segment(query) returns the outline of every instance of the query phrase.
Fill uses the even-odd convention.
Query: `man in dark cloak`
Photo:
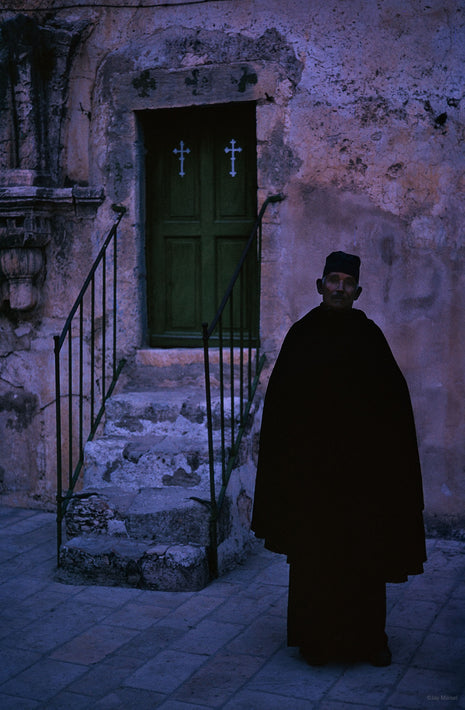
[[[386,582],[405,582],[408,575],[422,574],[425,552],[422,481],[414,421],[408,387],[380,328],[361,311],[352,307],[359,294],[359,257],[335,251],[327,257],[322,279],[316,281],[323,302],[292,326],[285,339],[269,381],[264,405],[252,525],[257,537],[264,538],[267,549],[287,555],[290,568],[288,611],[288,646],[299,646],[302,655],[313,666],[335,659],[367,661],[377,666],[389,665],[391,658],[386,632]]]

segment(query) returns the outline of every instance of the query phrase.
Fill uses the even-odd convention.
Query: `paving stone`
[[[465,599],[465,578],[463,581],[459,581],[456,585],[452,591],[452,598],[454,598]]]
[[[215,621],[211,619],[203,619],[191,630],[185,634],[172,644],[170,648],[182,650],[183,652],[212,655],[240,633],[244,629],[244,625],[239,625]]]
[[[223,581],[227,582],[234,581],[242,585],[246,585],[252,582],[256,577],[256,572],[253,568],[241,567],[230,572],[228,572],[222,576]]]
[[[2,611],[0,615],[0,618],[3,623],[0,629],[8,630],[14,628],[23,628],[36,620],[41,616],[40,611],[40,607],[34,608],[29,608],[26,610],[20,600],[16,600],[13,595],[2,600]]]
[[[105,658],[111,653],[134,637],[137,633],[137,630],[105,625],[97,625],[69,641],[51,654],[51,658],[64,661],[73,662],[72,661],[86,665],[97,663]]]
[[[51,555],[49,546],[43,545],[38,548],[34,548],[17,554],[5,563],[2,564],[1,573],[2,580],[7,580],[15,576],[22,571],[27,569],[29,577],[44,577],[44,571],[47,570],[47,576],[49,571],[55,564],[56,560],[55,555]]]
[[[452,636],[465,636],[465,606],[461,599],[450,599],[441,610],[431,627],[432,632],[448,634]]]
[[[280,695],[272,695],[268,693],[264,693],[245,690],[236,694],[232,700],[224,705],[224,710],[314,710],[319,709],[321,705],[308,700],[290,698]]]
[[[176,608],[170,616],[170,624],[176,620],[183,621],[187,621],[192,627],[208,614],[212,612],[225,603],[224,597],[208,596],[193,596]],[[225,616],[221,615],[221,620],[226,621],[231,621]]]
[[[279,587],[275,587],[270,585],[255,584],[248,587],[237,595],[228,599],[221,607],[216,610],[212,616],[219,619],[226,620],[232,623],[250,623],[261,613],[267,612],[272,604],[275,604],[281,597],[282,591]]]
[[[408,588],[402,594],[404,600],[425,600],[438,603],[444,601],[444,594],[448,594],[458,583],[453,577],[446,576],[446,577],[431,574],[417,575],[411,582]]]
[[[68,686],[67,690],[74,693],[86,695],[88,704],[97,699],[100,699],[122,686],[125,680],[141,666],[141,662],[140,658],[133,658],[115,654],[106,658],[101,662],[90,667],[86,673]]]
[[[86,670],[86,666],[73,663],[66,663],[46,658],[39,661],[17,675],[15,678],[8,681],[0,686],[0,693],[13,694],[22,698],[27,698],[44,702],[51,698],[70,683],[78,677],[83,675]]]
[[[275,556],[279,559],[274,563],[266,566],[266,568],[257,576],[257,582],[262,584],[285,585],[287,586],[289,582],[289,566],[286,561],[286,558],[280,555]]]
[[[342,674],[343,668],[326,667],[315,669],[309,667],[299,656],[298,649],[286,649],[279,651],[269,660],[247,685],[247,690],[267,693],[273,695],[282,695],[289,697],[314,701],[320,701],[334,683],[338,676]]]
[[[46,701],[46,710],[89,710],[89,696],[71,692],[63,691],[63,692]]]
[[[2,540],[0,547],[0,563],[4,563],[15,558],[17,556],[21,554],[26,553],[34,549],[35,545],[31,543],[30,538],[21,543],[14,535],[8,536],[5,535]]]
[[[127,688],[121,688],[116,691],[109,694],[91,706],[96,710],[128,710],[134,708],[138,710],[152,710],[159,707],[166,697],[162,694],[154,692]]]
[[[13,558],[15,554],[12,547],[5,541],[4,545],[0,548],[0,564],[2,564],[7,561]]]
[[[0,575],[0,580],[9,580],[25,572],[30,572],[31,568],[31,559],[29,555],[26,554],[21,556],[14,556],[1,564]]]
[[[29,549],[33,548],[36,549],[39,547],[56,540],[56,522],[55,515],[50,515],[50,519],[46,522],[40,525],[34,526],[34,520],[30,521],[21,534],[14,532],[16,544]],[[56,547],[54,548],[49,548],[49,552],[56,553]],[[53,527],[49,524],[53,522]]]
[[[384,701],[392,692],[404,671],[403,667],[394,663],[388,667],[378,668],[365,664],[350,665],[341,677],[330,690],[327,697],[328,700],[334,700],[371,705],[380,707]]]
[[[21,604],[21,607],[24,613],[30,618],[36,618],[51,613],[60,608],[60,605],[67,602],[70,598],[68,594],[63,593],[62,589],[52,588],[47,587],[37,592],[34,596],[26,598]]]
[[[196,703],[186,703],[179,701],[170,699],[164,702],[159,706],[160,710],[211,710],[211,706],[200,705]]]
[[[22,508],[18,508],[11,506],[5,506],[0,503],[0,519],[2,524],[2,528],[5,528],[11,525],[15,525],[24,518],[41,516],[44,514],[36,510]]]
[[[25,669],[32,665],[40,659],[40,654],[30,651],[26,651],[12,647],[9,644],[5,645],[0,645],[0,656],[1,660],[0,667],[0,684],[1,684],[12,678]]]
[[[438,538],[436,538],[430,537],[426,539],[426,547],[427,555],[429,556],[435,548],[438,542]]]
[[[168,615],[170,611],[169,607],[156,605],[156,600],[151,604],[148,603],[144,604],[136,601],[130,602],[123,607],[110,614],[105,620],[106,624],[141,630],[149,628]]]
[[[426,629],[431,625],[440,610],[441,604],[419,600],[409,600],[401,598],[393,608],[388,617],[389,624],[406,628],[419,630]]]
[[[13,695],[8,696],[0,692],[0,707],[4,710],[36,710],[41,707],[42,704],[40,702],[25,698],[21,698],[16,695],[12,696]]]
[[[3,644],[7,638],[9,643],[15,639],[17,632],[27,627],[32,621],[26,617],[21,617],[15,616],[10,618],[0,615],[0,642]]]
[[[409,710],[424,710],[429,707],[443,710],[447,708],[453,709],[457,704],[460,692],[463,686],[463,674],[459,677],[455,674],[428,669],[409,668],[403,676],[393,693],[388,698],[387,706],[397,708],[405,708]]]
[[[133,660],[138,661],[138,668],[146,661],[153,658],[160,652],[168,647],[185,633],[185,629],[174,628],[170,626],[166,626],[163,621],[149,629],[141,632],[117,651],[115,655],[115,659],[121,658],[123,664],[127,658],[130,664]]]
[[[56,554],[54,554],[49,559],[45,560],[39,564],[36,564],[36,561],[34,557],[31,561],[28,570],[28,574],[31,579],[34,579],[52,581],[56,570]]]
[[[120,587],[88,586],[78,587],[71,585],[71,589],[80,589],[75,596],[75,600],[80,603],[95,604],[106,607],[113,608],[119,607],[124,603],[135,600],[143,593],[139,590]],[[66,587],[68,585],[58,584],[62,587]]]
[[[127,679],[125,685],[132,687],[164,693],[168,694],[174,691],[205,662],[205,657],[200,655],[171,650],[161,651],[157,656],[146,663]]]
[[[275,601],[270,604],[267,611],[270,615],[274,615],[287,618],[288,589],[285,590]]]
[[[461,577],[463,573],[462,555],[463,543],[452,541],[446,541],[438,540],[435,549],[429,558],[425,568],[428,574],[434,576],[440,573],[443,578],[450,576],[454,578]]]
[[[438,670],[450,671],[459,673],[463,672],[465,677],[465,635],[454,636],[430,632],[426,636],[423,642],[414,655],[412,661],[413,667],[428,668]]]
[[[49,613],[29,624],[23,629],[5,636],[4,641],[10,643],[13,647],[36,651],[44,653],[51,652],[57,647],[67,642],[80,633],[102,620],[108,613],[107,609],[94,605],[72,605],[62,604],[59,610]]]
[[[222,650],[210,659],[183,684],[175,691],[174,698],[187,702],[196,701],[212,707],[220,707],[233,696],[236,691],[240,689],[249,678],[255,674],[263,663],[263,659],[249,655],[231,654]]]
[[[38,529],[44,528],[44,534],[48,539],[51,535],[50,523],[51,524],[55,525],[55,515],[56,514],[36,511],[37,512],[31,511],[29,515],[24,515],[22,519],[16,520],[13,524],[8,527],[8,534],[19,538],[23,535],[34,533],[34,538],[28,537],[33,547],[37,544],[36,537]]]
[[[414,654],[423,641],[426,632],[424,630],[408,629],[401,627],[390,626],[389,622],[386,629],[388,636],[389,647],[392,653],[393,662],[406,665],[410,663]]]
[[[156,590],[140,590],[138,598],[144,603],[149,603],[155,599],[158,606],[166,606],[173,609],[179,607],[191,598],[201,596],[205,590],[200,590],[199,593],[194,594],[193,592],[171,592]],[[212,593],[210,596],[214,596]]]
[[[259,656],[268,657],[285,644],[286,636],[286,624],[279,616],[267,615],[261,615],[252,624],[247,625],[246,629],[237,635],[235,639],[228,644],[227,650],[232,653],[244,653]]]
[[[225,581],[222,577],[213,581],[203,589],[199,590],[198,594],[204,596],[223,596],[226,598],[240,592],[243,588],[242,584]]]
[[[328,701],[324,700],[318,704],[318,710],[369,710],[374,708],[378,709],[380,706],[376,704],[367,704],[363,701],[357,700],[354,702],[346,701],[348,702],[332,700]]]
[[[397,602],[400,598],[404,596],[408,587],[408,583],[397,584],[393,583],[386,583],[386,595],[388,604],[392,602],[392,605]]]

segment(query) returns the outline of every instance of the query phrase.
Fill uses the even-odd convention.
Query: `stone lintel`
[[[123,76],[115,74],[113,78],[114,84],[113,90],[118,97],[125,97],[125,101],[119,101],[137,111],[157,108],[183,106],[199,104],[250,100],[259,101],[266,101],[276,93],[282,71],[272,62],[245,61],[225,65],[217,64],[201,65],[168,71],[159,67],[146,67],[137,71],[130,72]]]

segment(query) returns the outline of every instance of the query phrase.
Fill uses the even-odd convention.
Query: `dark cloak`
[[[377,577],[387,582],[404,582],[408,574],[421,574],[426,556],[422,511],[424,507],[420,466],[414,420],[408,387],[380,328],[360,310],[337,311],[328,309],[322,304],[293,325],[285,339],[271,376],[265,399],[261,433],[252,527],[257,537],[264,538],[267,548],[287,555],[290,562],[306,560],[315,569],[333,569]]]

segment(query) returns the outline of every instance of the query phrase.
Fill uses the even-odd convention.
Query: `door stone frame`
[[[261,205],[268,194],[284,191],[286,178],[281,167],[286,139],[288,104],[294,94],[298,61],[285,66],[279,61],[261,60],[206,63],[211,57],[202,56],[202,62],[190,58],[190,66],[171,68],[157,66],[153,59],[153,45],[147,45],[146,52],[129,47],[110,53],[100,67],[94,91],[93,114],[91,133],[90,172],[91,184],[104,184],[107,209],[101,209],[99,217],[109,219],[111,204],[124,205],[129,214],[121,224],[120,267],[124,273],[125,291],[120,311],[122,347],[128,356],[145,347],[146,327],[144,177],[144,149],[136,112],[179,107],[249,101],[256,102],[257,142],[257,206]],[[275,242],[271,234],[280,228],[279,207],[271,207],[264,224],[262,263],[274,260],[271,245]],[[267,291],[267,274],[266,270],[262,279],[262,294]]]

